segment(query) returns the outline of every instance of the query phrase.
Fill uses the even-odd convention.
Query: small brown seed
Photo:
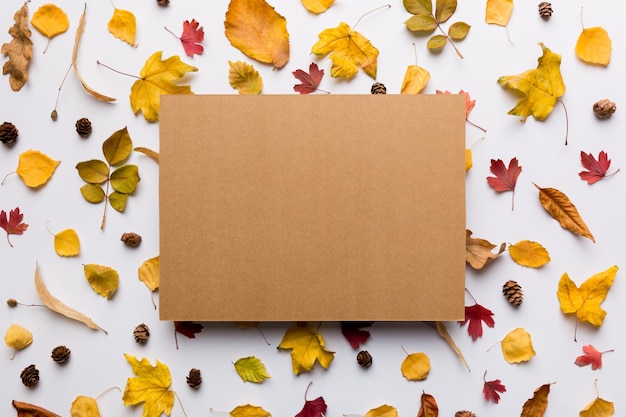
[[[7,300],[7,303],[9,307],[15,307],[19,304],[18,301],[12,298],[11,298]]]
[[[142,239],[140,235],[133,232],[129,232],[131,233],[123,233],[121,237],[121,241],[127,246],[132,247],[136,247],[141,243]]]
[[[616,104],[608,99],[602,99],[593,104],[593,111],[596,117],[600,119],[607,119],[611,117],[616,110]]]

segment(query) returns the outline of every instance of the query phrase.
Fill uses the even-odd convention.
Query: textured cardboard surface
[[[461,95],[324,95],[167,95],[161,97],[160,124],[160,319],[167,320],[220,321],[386,321],[453,320],[464,319],[465,241],[465,103]]]

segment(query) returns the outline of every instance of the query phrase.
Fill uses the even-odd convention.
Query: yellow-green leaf
[[[113,296],[119,285],[119,276],[117,271],[110,267],[96,264],[84,264],[84,274],[87,280],[95,292],[107,299],[109,299]]]
[[[443,35],[433,35],[427,42],[427,48],[432,51],[438,51],[445,46],[447,42],[447,38]]]
[[[467,36],[471,27],[471,26],[464,22],[455,22],[450,26],[448,30],[448,34],[452,40],[459,41],[465,39]]]
[[[259,359],[253,356],[240,358],[233,364],[238,374],[244,382],[262,383],[265,380],[270,377],[263,362]]]
[[[128,132],[127,127],[125,127],[115,132],[108,138],[104,141],[102,147],[103,153],[108,163],[113,166],[117,165],[125,161],[130,155],[132,151],[132,140]]]
[[[540,244],[536,242],[528,240],[523,240],[509,246],[508,250],[511,257],[517,264],[532,268],[538,268],[546,264],[550,261],[550,257],[548,251]]]
[[[107,27],[111,34],[117,38],[135,47],[136,25],[136,19],[133,13],[127,10],[119,9],[115,8],[113,15],[109,21]]]
[[[434,31],[437,27],[437,23],[435,19],[432,15],[428,14],[418,14],[411,17],[405,21],[405,24],[408,29],[414,32],[430,32]]]
[[[301,0],[305,8],[309,11],[316,14],[323,13],[331,7],[335,0]]]
[[[44,4],[38,8],[32,16],[31,23],[40,33],[48,38],[48,42],[54,37],[65,32],[69,27],[69,19],[66,13],[59,7],[53,4]]]
[[[607,31],[601,27],[584,28],[576,42],[575,50],[577,57],[583,61],[591,64],[595,64],[607,67],[610,62],[612,47],[612,43]]]
[[[45,154],[37,150],[28,150],[20,154],[18,165],[16,172],[26,186],[33,188],[37,188],[46,184],[53,174],[60,162],[51,158]]]
[[[424,352],[410,353],[406,356],[401,365],[401,371],[403,376],[410,381],[420,381],[426,379],[431,369],[430,358]]]
[[[486,23],[490,24],[494,24],[502,26],[506,26],[508,23],[512,14],[514,3],[513,5],[513,0],[487,0],[486,7],[486,15],[485,19]]]
[[[228,76],[230,85],[240,93],[238,94],[252,95],[261,93],[263,86],[263,82],[262,78],[256,69],[251,65],[242,61],[235,61],[237,62],[228,61],[229,65],[229,72]]]
[[[22,349],[28,346],[32,343],[33,339],[32,333],[27,329],[21,326],[16,324],[12,324],[6,331],[4,339],[7,346],[17,351]]]
[[[126,206],[128,198],[128,194],[117,192],[119,191],[114,191],[108,197],[110,205],[118,212],[123,212]]]
[[[70,412],[71,417],[100,417],[99,409],[96,400],[93,398],[80,395],[72,402]]]
[[[232,417],[270,417],[272,414],[265,410],[261,407],[248,404],[246,405],[238,406],[231,410],[230,415]]]
[[[426,14],[431,15],[432,13],[432,0],[402,0],[406,10],[410,13],[416,15],[422,14]]]
[[[436,3],[435,17],[439,23],[444,23],[453,15],[456,10],[457,4],[457,0],[437,0]]]
[[[124,194],[130,194],[135,191],[140,179],[137,166],[132,164],[126,164],[114,170],[111,175],[110,180],[111,185],[114,190]]]
[[[80,188],[80,192],[87,201],[94,204],[99,203],[104,200],[106,196],[105,192],[101,186],[94,184],[85,184]]]
[[[430,78],[430,73],[425,69],[416,65],[409,65],[406,70],[401,90],[401,94],[418,94],[424,89]]]
[[[532,343],[530,334],[524,328],[517,328],[506,335],[504,339],[501,342],[501,348],[505,360],[511,364],[516,363],[524,362],[529,360],[536,355]]]
[[[54,235],[54,245],[56,253],[60,256],[70,257],[79,255],[80,249],[80,242],[79,237],[76,231],[72,229],[66,229]]]
[[[365,414],[365,417],[398,417],[398,413],[396,408],[390,405],[384,404],[384,405],[371,409]]]
[[[76,166],[79,176],[86,182],[90,184],[101,184],[105,182],[109,179],[109,166],[103,161],[94,159],[87,161],[79,162]]]

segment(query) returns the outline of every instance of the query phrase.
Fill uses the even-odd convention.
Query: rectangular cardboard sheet
[[[293,95],[164,95],[160,102],[160,318],[164,320],[218,321],[384,321],[460,320],[464,318],[465,256],[465,97],[456,95]]]

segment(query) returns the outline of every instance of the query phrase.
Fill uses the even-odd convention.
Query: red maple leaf
[[[474,341],[483,334],[482,322],[484,322],[488,327],[493,328],[495,324],[493,317],[494,313],[490,310],[476,303],[471,306],[465,306],[465,320],[459,323],[464,326],[469,320],[468,332]]]
[[[354,349],[358,349],[362,343],[365,343],[370,336],[370,332],[362,329],[364,327],[370,327],[374,322],[341,322],[341,331],[343,335]]]
[[[581,179],[588,182],[588,184],[592,184],[607,176],[613,175],[619,171],[619,169],[610,174],[606,174],[609,168],[611,161],[608,156],[604,151],[600,151],[597,161],[591,153],[587,154],[581,150],[581,164],[589,171],[581,171],[579,175]]]
[[[190,321],[174,321],[175,333],[176,348],[178,349],[177,333],[181,333],[189,338],[195,338],[195,335],[200,332],[204,328],[201,324]]]
[[[305,72],[304,70],[298,69],[292,72],[295,78],[302,82],[301,83],[294,85],[294,90],[301,94],[308,94],[318,90],[318,87],[324,75],[324,70],[319,69],[316,63],[311,63],[309,67],[309,73]]]
[[[327,405],[324,400],[323,397],[319,397],[313,400],[306,400],[306,395],[311,384],[310,382],[305,392],[305,403],[302,410],[294,417],[323,417],[325,414],[327,409]]]
[[[602,354],[607,352],[611,352],[614,350],[610,350],[601,352],[596,349],[593,345],[586,345],[582,347],[585,354],[577,357],[575,361],[575,364],[582,367],[591,364],[592,370],[601,369],[602,367]]]
[[[7,235],[7,241],[12,248],[13,246],[10,240],[10,235],[13,234],[18,235],[22,235],[24,231],[28,229],[28,224],[22,223],[23,215],[20,211],[19,207],[14,208],[16,209],[11,210],[7,220],[7,214],[4,210],[0,211],[0,227],[6,231]]]
[[[490,170],[496,177],[487,177],[487,182],[495,191],[499,192],[510,191],[514,193],[518,177],[522,171],[522,167],[518,165],[518,161],[517,158],[512,158],[509,164],[508,168],[506,168],[503,161],[499,159],[497,160],[491,159],[491,165]],[[514,195],[512,198],[512,211],[514,208]]]
[[[166,27],[165,29],[180,40],[185,51],[188,56],[192,57],[196,54],[202,54],[204,50],[203,46],[199,44],[204,41],[204,34],[203,27],[199,27],[199,23],[194,19],[191,22],[186,19],[183,23],[183,31],[181,36],[179,37]]]
[[[487,371],[486,370],[483,377],[484,383],[483,392],[484,396],[487,401],[492,401],[497,404],[499,401],[500,397],[499,393],[503,393],[506,392],[506,386],[502,385],[501,380],[497,379],[490,381],[486,381],[486,375]]]

